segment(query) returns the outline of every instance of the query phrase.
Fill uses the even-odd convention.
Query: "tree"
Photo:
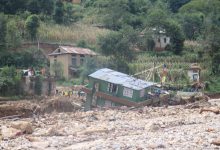
[[[29,0],[27,5],[28,11],[34,14],[38,14],[41,10],[41,6],[40,5],[39,0]]]
[[[20,11],[24,11],[26,8],[27,0],[1,0],[0,3],[0,11],[5,13],[6,14],[15,14]]]
[[[13,20],[12,20],[8,22],[7,25],[7,33],[6,38],[7,48],[14,48],[20,45],[21,41],[21,34],[19,32],[16,22]]]
[[[62,24],[64,20],[64,13],[65,13],[64,9],[64,5],[62,1],[60,0],[58,0],[55,5],[55,11],[53,17],[55,22],[59,24]]]
[[[204,39],[208,45],[208,47],[204,47],[209,49],[209,51],[208,51],[211,58],[212,66],[212,73],[216,75],[220,75],[220,35],[220,14],[215,11],[208,16],[210,17],[207,17],[205,25]]]
[[[71,24],[69,23],[73,22],[73,5],[70,3],[66,3],[65,6],[65,14],[64,18],[65,22],[64,20],[65,24]]]
[[[39,0],[40,8],[42,9],[40,9],[42,13],[46,14],[47,15],[52,15],[52,14],[54,10],[54,0]]]
[[[151,3],[147,0],[135,0],[137,1],[131,0],[114,0],[108,1],[102,0],[98,0],[96,4],[98,5],[100,11],[101,17],[105,26],[110,29],[118,31],[119,30],[123,28],[128,25],[133,27],[135,29],[142,27],[144,24],[147,12],[148,12],[151,5]]]
[[[19,87],[20,77],[16,72],[16,68],[12,66],[10,67],[3,67],[0,72],[0,94],[4,96],[8,95],[13,96],[11,95],[20,94],[18,93],[20,88]]]
[[[192,0],[168,0],[169,8],[170,6],[171,11],[175,13],[178,12],[179,8],[180,8],[191,1]]]
[[[37,39],[36,38],[36,34],[37,36],[38,29],[40,25],[40,22],[37,15],[32,15],[28,17],[25,23],[26,30],[27,30],[30,36],[31,40]]]
[[[204,14],[200,13],[191,13],[189,14],[182,14],[180,15],[184,17],[183,18],[181,22],[185,36],[187,39],[192,40],[196,40],[197,36],[198,38],[200,34],[201,36],[204,26]]]
[[[107,56],[112,57],[110,58],[114,61],[116,66],[113,67],[119,71],[126,72],[128,72],[128,67],[127,63],[133,59],[134,57],[133,47],[136,42],[137,36],[136,32],[131,28],[127,28],[123,30],[121,30],[118,32],[113,32],[104,37],[100,37],[98,43],[100,47],[101,53]]]
[[[6,37],[6,24],[7,22],[5,16],[2,14],[0,14],[0,51],[5,47]]]
[[[167,20],[163,26],[162,26],[166,31],[168,36],[170,36],[171,40],[171,44],[172,50],[173,50],[175,54],[179,54],[181,53],[183,49],[184,43],[185,38],[184,37],[183,32],[180,25],[177,21],[171,20]]]

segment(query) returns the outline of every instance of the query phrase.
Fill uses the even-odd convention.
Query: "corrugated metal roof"
[[[150,82],[146,82],[146,81],[135,78],[123,73],[119,72],[106,68],[102,69],[101,69],[89,75],[89,77],[91,77],[97,79],[103,80],[108,82],[121,85],[125,87],[137,90],[140,90],[151,86],[156,84],[157,83]]]
[[[68,46],[59,46],[58,50],[59,49],[61,49],[61,51],[59,54],[56,49],[53,53],[52,53],[48,55],[53,55],[68,54],[75,54],[90,55],[97,55],[96,53],[89,49],[85,48],[74,47]]]

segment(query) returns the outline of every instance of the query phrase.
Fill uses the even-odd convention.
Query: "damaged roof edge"
[[[55,50],[50,54],[47,55],[51,56],[56,55],[71,54],[75,54],[88,55],[98,55],[98,54],[91,50],[87,48],[74,47],[68,46],[58,46],[60,47]],[[60,49],[64,52],[57,52],[58,49]]]
[[[156,85],[156,83],[150,82],[149,82],[135,78],[123,73],[112,70],[107,68],[103,68],[89,75],[89,77],[93,77],[91,78],[102,80],[111,83],[123,86],[124,87],[125,87],[136,90],[140,90],[151,86]]]

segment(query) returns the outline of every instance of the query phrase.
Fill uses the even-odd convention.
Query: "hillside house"
[[[155,50],[160,51],[165,50],[166,46],[170,44],[170,36],[169,38],[166,34],[166,31],[164,30],[159,30],[155,28],[153,28],[154,34],[153,38],[155,43]]]
[[[87,59],[89,57],[93,57],[97,55],[96,53],[89,49],[85,48],[74,47],[66,46],[59,46],[59,48],[58,48],[50,54],[49,53],[50,66],[53,67],[51,66],[55,63],[53,62],[58,62],[62,63],[63,67],[63,74],[66,79],[69,79],[75,76],[79,71],[79,69],[84,63]],[[53,76],[52,72],[51,70],[51,73]],[[52,68],[49,69],[52,70]]]
[[[200,66],[199,66],[196,64],[192,64],[188,70],[188,76],[191,82],[199,82],[200,80],[200,74],[201,70]]]
[[[128,106],[135,106],[146,105],[152,102],[150,100],[151,96],[150,94],[155,83],[143,81],[144,80],[137,79],[126,74],[122,73],[106,68],[97,71],[93,73],[88,76],[89,80],[89,83],[87,87],[82,90],[86,93],[87,93],[87,104],[92,103],[88,105],[91,105],[105,107],[109,107],[125,105]]]

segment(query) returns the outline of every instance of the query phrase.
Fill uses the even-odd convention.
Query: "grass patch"
[[[59,86],[70,87],[76,85],[82,85],[82,79],[80,78],[73,78],[75,79],[67,80],[59,80],[55,83]]]
[[[212,77],[210,77],[210,81],[208,82],[207,82],[206,86],[207,85],[206,91],[209,93],[220,93],[220,77],[214,76]]]
[[[62,43],[77,43],[83,40],[87,42],[88,44],[92,45],[96,45],[97,37],[100,36],[108,34],[111,31],[106,29],[101,29],[97,27],[94,27],[90,25],[78,24],[68,26],[53,24],[48,24],[42,23],[39,30],[39,36],[41,41],[55,42]]]

